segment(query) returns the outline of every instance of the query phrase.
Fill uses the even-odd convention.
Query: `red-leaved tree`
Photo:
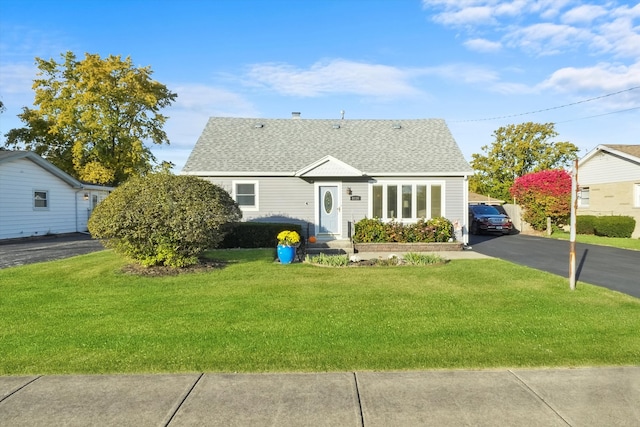
[[[546,226],[546,218],[550,216],[552,224],[559,225],[566,224],[570,213],[571,187],[571,176],[566,170],[544,170],[539,172],[526,174],[516,179],[510,190],[511,194],[524,209],[523,219],[529,223],[535,230],[544,230]]]

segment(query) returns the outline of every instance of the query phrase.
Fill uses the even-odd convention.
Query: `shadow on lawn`
[[[206,272],[223,269],[229,264],[235,262],[231,261],[224,261],[206,258],[200,258],[198,264],[188,266],[180,268],[163,266],[154,266],[146,267],[139,264],[130,264],[126,265],[122,268],[122,272],[128,274],[140,276],[160,277],[167,276],[175,276],[183,274],[188,274]]]

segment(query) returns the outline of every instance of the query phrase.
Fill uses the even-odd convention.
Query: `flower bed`
[[[443,243],[402,243],[393,242],[389,243],[354,243],[354,252],[399,252],[403,253],[410,252],[427,252],[450,251],[461,251],[463,248],[463,244],[459,242]]]

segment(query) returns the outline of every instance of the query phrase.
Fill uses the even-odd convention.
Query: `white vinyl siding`
[[[63,181],[42,168],[30,160],[22,158],[14,161],[7,161],[0,164],[0,239],[25,237],[73,232],[77,231],[76,190]]]
[[[421,177],[417,179],[402,177],[393,177],[389,179],[378,179],[374,177],[366,180],[351,179],[342,181],[340,190],[342,225],[342,238],[346,238],[349,226],[364,218],[383,218],[382,212],[383,206],[382,199],[387,197],[381,184],[389,184],[400,186],[397,200],[402,200],[402,186],[411,186],[410,206],[413,217],[401,220],[409,223],[421,218],[430,218],[436,216],[444,216],[453,221],[463,222],[467,215],[465,200],[466,188],[463,177],[446,177],[433,179]],[[233,177],[205,177],[209,181],[220,186],[233,195],[236,182],[259,182],[259,210],[251,211],[243,210],[243,221],[300,223],[305,234],[309,225],[309,234],[314,236],[316,219],[317,195],[314,189],[314,182],[292,177],[260,177],[252,181],[240,176]],[[315,180],[318,185],[322,182],[335,185],[336,181]],[[385,201],[384,210],[388,209]],[[404,208],[403,203],[399,205]]]
[[[387,220],[395,219],[409,221],[415,221],[421,218],[428,219],[444,215],[444,182],[385,182],[381,181],[371,185],[370,212],[371,217]]]
[[[233,181],[233,197],[243,211],[259,211],[259,202],[258,204],[259,196],[259,185],[258,181]]]
[[[640,173],[640,165],[634,162],[613,155],[600,152],[587,161],[580,165],[579,176],[580,185],[591,186],[599,184],[634,181],[637,180]]]

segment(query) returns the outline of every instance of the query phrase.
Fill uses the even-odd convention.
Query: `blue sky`
[[[179,173],[209,116],[288,118],[293,111],[302,112],[302,118],[339,118],[342,109],[347,119],[393,119],[444,118],[467,159],[493,141],[492,132],[502,126],[525,122],[556,123],[557,140],[575,143],[583,155],[600,144],[640,144],[640,3],[629,1],[517,0],[510,1],[472,0],[124,0],[96,1],[0,0],[0,97],[7,109],[0,117],[0,142],[8,130],[23,126],[16,115],[33,101],[34,57],[60,59],[60,54],[71,50],[81,59],[85,53],[130,56],[135,65],[152,67],[153,77],[178,94],[177,102],[162,112],[171,117],[165,127],[172,145],[153,149],[157,158],[174,162]]]

